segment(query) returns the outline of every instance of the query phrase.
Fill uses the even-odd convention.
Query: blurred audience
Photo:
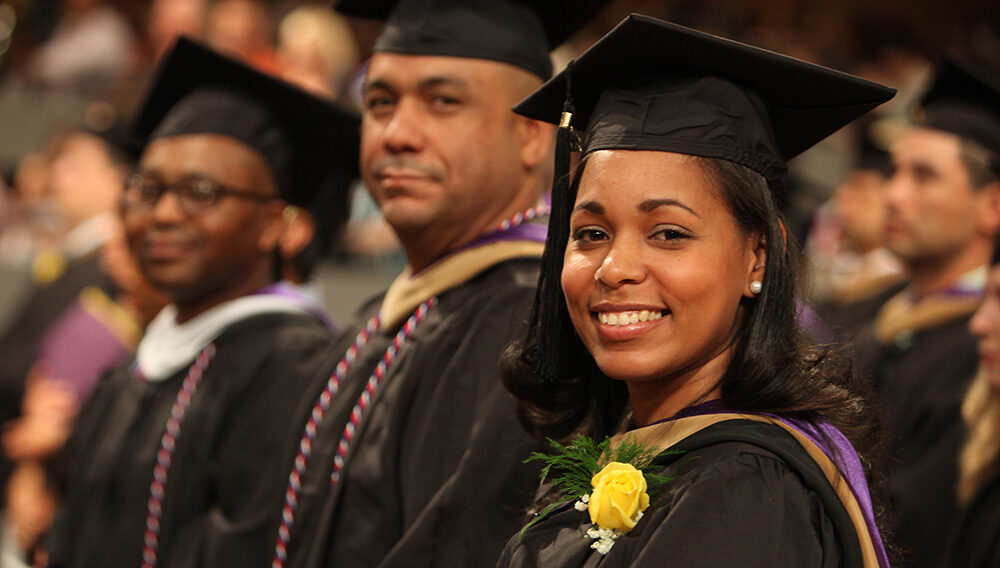
[[[959,516],[954,491],[958,475],[957,460],[964,430],[960,415],[961,401],[977,367],[976,344],[966,325],[982,297],[994,239],[1000,230],[1000,179],[995,156],[1000,147],[1000,82],[986,74],[947,62],[939,68],[934,82],[922,98],[917,124],[907,129],[891,150],[893,173],[885,189],[887,208],[885,246],[901,260],[910,276],[909,286],[883,304],[873,324],[861,333],[857,346],[859,369],[871,376],[881,398],[888,457],[884,465],[889,496],[893,532],[905,555],[903,566],[932,567],[941,560],[948,534]]]
[[[358,68],[360,55],[352,33],[344,17],[331,10],[326,5],[307,4],[294,9],[283,18],[278,29],[278,39],[277,56],[283,78],[315,94],[333,99],[338,98],[345,88],[345,84],[351,73]]]
[[[184,35],[194,38],[200,38],[204,36],[208,9],[207,0],[152,0],[147,16],[146,29],[147,40],[154,60],[158,60],[180,35]]]
[[[0,426],[4,427],[21,414],[21,403],[32,367],[38,359],[45,335],[53,324],[76,302],[84,291],[95,288],[112,297],[116,287],[101,265],[100,249],[119,229],[115,212],[128,167],[128,157],[94,134],[76,131],[58,135],[51,145],[44,191],[66,230],[54,246],[37,253],[33,268],[33,288],[8,327],[0,336]],[[0,458],[0,483],[6,478],[9,463],[5,453]]]
[[[10,544],[22,559],[32,559],[51,524],[54,509],[62,499],[60,484],[53,480],[60,477],[60,456],[81,406],[105,372],[122,364],[134,351],[144,328],[168,302],[167,297],[146,281],[128,250],[121,226],[117,224],[115,233],[101,249],[101,266],[114,284],[113,296],[96,286],[86,287],[74,302],[48,327],[40,341],[37,358],[28,374],[21,406],[21,415],[7,424],[1,439],[3,452],[15,465],[7,486],[8,508],[4,522],[15,537]]]
[[[108,91],[126,77],[135,63],[135,39],[129,23],[114,7],[102,0],[63,0],[60,5],[62,16],[53,34],[36,52],[30,65],[30,76],[51,88],[93,95]]]
[[[223,53],[244,61],[263,71],[280,76],[280,67],[275,49],[273,25],[267,8],[264,4],[255,0],[218,0],[211,7],[207,16],[206,39],[209,45]]]

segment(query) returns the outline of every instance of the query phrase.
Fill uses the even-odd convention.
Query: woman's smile
[[[670,314],[669,310],[655,306],[602,302],[591,307],[592,319],[596,326],[600,335],[604,340],[613,342],[628,341],[641,336],[664,322],[664,318]]]

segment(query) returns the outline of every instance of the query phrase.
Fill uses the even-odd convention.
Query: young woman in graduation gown
[[[968,430],[968,436],[959,458],[959,482],[957,495],[963,507],[961,518],[952,535],[949,551],[942,566],[952,568],[979,568],[1000,566],[1000,246],[996,246],[991,264],[984,300],[970,321],[970,330],[977,337],[980,366],[963,403],[962,414]]]
[[[523,424],[537,436],[571,440],[583,433],[598,441],[612,434],[612,450],[626,437],[658,455],[646,471],[673,476],[653,497],[635,489],[649,481],[594,475],[594,492],[566,502],[557,485],[542,485],[533,523],[509,541],[498,567],[652,566],[888,567],[866,482],[863,456],[873,435],[874,412],[856,390],[851,373],[820,349],[808,346],[795,320],[793,250],[779,216],[785,161],[893,95],[892,90],[848,75],[646,17],[633,15],[514,109],[534,118],[561,123],[552,219],[532,326],[526,339],[508,350],[502,369],[507,386],[521,401]],[[559,177],[574,133],[566,126],[586,126],[580,162],[571,183]],[[602,480],[636,494],[621,503]],[[628,519],[615,526],[608,511]]]

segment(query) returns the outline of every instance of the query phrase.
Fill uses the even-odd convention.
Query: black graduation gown
[[[315,568],[319,566],[358,567],[394,566],[451,567],[493,566],[508,536],[516,531],[537,487],[538,469],[521,463],[537,446],[523,432],[516,418],[516,402],[498,380],[498,360],[506,345],[525,331],[538,273],[539,259],[525,258],[497,263],[466,282],[438,295],[438,302],[400,351],[353,442],[346,467],[336,488],[330,489],[333,456],[350,412],[361,390],[397,330],[385,330],[374,336],[355,362],[320,429],[303,483],[304,487],[292,532],[287,566]],[[327,365],[328,373],[353,341],[359,327],[355,326],[344,335]],[[360,326],[379,309],[379,298],[361,310]],[[301,420],[312,408],[313,396]]]
[[[56,280],[46,285],[35,288],[21,310],[0,339],[0,426],[19,416],[27,375],[37,358],[39,345],[46,331],[68,307],[76,301],[81,291],[88,286],[97,286],[109,295],[115,294],[113,283],[101,268],[99,252],[94,252],[69,263],[64,273]],[[11,465],[0,451],[0,485],[4,485]],[[4,498],[0,494],[0,509]]]
[[[929,329],[924,329],[889,345],[878,345],[870,328],[863,332],[868,339],[859,339],[859,372],[871,374],[881,405],[887,457],[883,466],[889,506],[889,520],[894,542],[902,551],[899,567],[936,567],[947,547],[947,539],[958,520],[959,511],[957,503],[958,456],[966,436],[966,428],[960,414],[961,404],[977,368],[978,360],[975,340],[966,327],[970,316],[966,315]]]
[[[690,436],[669,448],[675,454],[661,454],[656,463],[676,476],[663,493],[652,501],[634,529],[618,539],[605,556],[590,548],[594,541],[584,534],[592,527],[588,512],[575,510],[573,502],[563,505],[518,536],[510,539],[497,568],[656,567],[712,568],[733,567],[793,567],[828,568],[859,565],[858,536],[828,481],[802,447],[779,426],[739,420],[715,424]]]
[[[281,457],[289,453],[289,439],[294,435],[290,418],[333,342],[330,333],[315,316],[304,314],[262,314],[234,323],[215,340],[217,350],[191,402],[177,440],[165,492],[160,543],[160,567],[232,567],[247,568],[268,566],[287,473]],[[135,380],[126,367],[105,376],[82,411],[70,444],[71,468],[64,514],[57,525],[51,561],[56,568],[89,568],[139,566],[152,475],[166,422],[187,371],[187,367],[160,383]]]
[[[949,552],[945,562],[941,564],[941,568],[993,568],[1000,567],[1000,472],[996,472],[976,493],[966,506],[954,533]]]

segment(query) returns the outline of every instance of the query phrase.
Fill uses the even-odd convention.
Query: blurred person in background
[[[267,6],[257,0],[216,0],[208,11],[205,39],[209,45],[220,52],[245,62],[260,70],[271,74],[280,75],[280,67],[275,50],[273,24]]]
[[[114,285],[101,265],[100,249],[115,233],[118,226],[115,213],[122,186],[130,168],[129,156],[95,134],[81,131],[60,134],[53,143],[46,174],[46,193],[67,230],[55,247],[43,251],[36,256],[32,266],[33,288],[0,338],[0,424],[5,425],[20,414],[22,398],[30,369],[39,356],[42,339],[47,331],[66,309],[75,303],[83,291],[92,287],[107,295],[114,295]],[[4,454],[0,454],[0,482],[10,464]]]
[[[328,5],[306,4],[295,8],[283,18],[278,28],[277,58],[284,79],[318,95],[334,99],[339,98],[351,73],[358,68],[360,55],[352,32],[345,18],[329,9]]]
[[[963,507],[961,519],[952,533],[952,540],[941,568],[980,568],[1000,566],[1000,242],[991,259],[984,300],[969,322],[970,331],[976,336],[980,367],[962,403],[962,416],[968,430],[960,456],[957,499]]]
[[[7,211],[0,234],[0,267],[5,285],[0,290],[0,333],[8,328],[12,319],[22,310],[22,304],[37,284],[47,281],[44,273],[35,273],[34,269],[45,265],[37,262],[43,257],[42,252],[58,249],[59,241],[64,232],[64,223],[48,195],[49,157],[52,143],[47,149],[30,152],[22,157],[18,163],[10,190]]]
[[[894,255],[884,247],[884,229],[886,213],[885,193],[890,165],[889,153],[875,142],[865,121],[859,121],[853,125],[856,145],[853,167],[845,180],[836,189],[829,204],[814,226],[814,245],[821,245],[816,240],[827,240],[825,253],[830,257],[830,299],[817,306],[817,313],[841,341],[851,341],[863,326],[871,322],[883,304],[902,289],[904,278],[901,265]],[[816,262],[820,246],[814,246],[812,261]]]
[[[105,93],[118,86],[122,79],[129,76],[133,66],[137,63],[136,41],[130,24],[114,7],[104,0],[62,0],[60,7],[62,14],[53,34],[34,54],[28,70],[29,76],[48,88],[73,92],[87,96]]]
[[[148,142],[123,194],[121,212],[128,244],[144,277],[171,300],[148,325],[131,362],[105,375],[81,410],[69,440],[65,513],[53,530],[51,564],[56,567],[183,566],[265,566],[284,489],[285,457],[292,454],[290,417],[331,346],[333,327],[317,304],[282,278],[288,274],[286,259],[297,256],[314,236],[312,225],[299,223],[288,206],[309,208],[325,186],[342,193],[357,168],[357,118],[278,79],[183,37],[166,57],[133,125],[135,134]],[[297,267],[302,277],[309,266]]]
[[[208,0],[153,0],[147,13],[146,34],[153,60],[158,61],[176,41],[182,35],[194,38],[203,38],[205,31],[208,8]]]
[[[959,518],[955,492],[959,449],[964,435],[960,404],[977,367],[976,342],[966,326],[981,299],[994,240],[1000,229],[1000,182],[997,158],[1000,147],[1000,81],[983,71],[945,60],[939,68],[934,83],[922,97],[916,123],[904,132],[891,149],[893,172],[886,187],[887,219],[884,245],[900,259],[911,278],[908,287],[884,303],[873,323],[860,333],[856,348],[859,371],[870,375],[881,397],[888,458],[884,466],[889,500],[891,528],[905,558],[899,566],[935,567],[942,558],[948,535]]]
[[[16,464],[6,490],[8,508],[3,522],[7,533],[14,536],[5,545],[7,555],[16,555],[21,561],[42,560],[40,544],[50,525],[62,492],[58,479],[62,475],[60,455],[79,409],[103,373],[120,364],[132,353],[145,326],[167,302],[163,294],[149,285],[142,276],[126,245],[123,232],[119,232],[101,248],[101,266],[114,284],[115,292],[111,297],[98,287],[87,287],[80,294],[76,302],[64,311],[46,331],[40,342],[39,355],[27,377],[20,416],[6,425],[2,437],[2,448],[5,455]]]
[[[279,25],[277,55],[283,78],[319,96],[335,99],[348,106],[353,106],[347,92],[352,74],[358,71],[360,54],[352,31],[346,19],[325,5],[308,4],[294,8],[284,17]],[[350,201],[350,218],[345,228],[343,249],[356,260],[360,260],[397,271],[405,264],[398,240],[391,227],[384,220],[362,183],[352,189]]]

